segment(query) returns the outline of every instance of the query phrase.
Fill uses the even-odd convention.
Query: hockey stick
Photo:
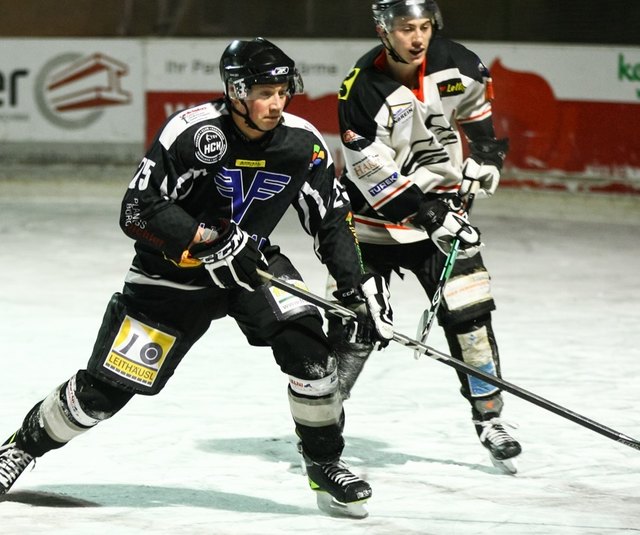
[[[473,366],[467,364],[433,348],[394,331],[393,340],[407,347],[418,351],[461,372],[473,376],[514,395],[615,441],[640,451],[640,441],[634,439],[528,391],[501,378],[487,373]],[[287,282],[258,268],[257,273],[266,281],[274,286],[315,305],[341,318],[350,319],[357,319],[356,313],[349,309]]]
[[[417,332],[417,338],[422,344],[426,343],[442,300],[445,286],[450,276],[457,258],[460,246],[460,240],[456,237],[452,242],[451,249],[446,258],[444,266],[439,279],[438,284],[432,298],[430,308],[424,310],[419,322]],[[479,181],[474,181],[471,186],[466,202],[465,210],[469,215],[474,200],[479,187]],[[418,350],[414,350],[414,358],[418,359],[422,353]]]

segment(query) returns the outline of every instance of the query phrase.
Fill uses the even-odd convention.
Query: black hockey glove
[[[216,285],[222,288],[230,289],[238,286],[250,291],[258,287],[264,282],[257,273],[256,268],[267,269],[268,265],[256,242],[233,221],[221,220],[217,238],[213,241],[200,243],[191,248],[191,254],[202,262]]]
[[[479,230],[468,223],[467,214],[461,209],[461,203],[453,197],[449,198],[442,197],[434,199],[425,199],[420,205],[417,213],[413,220],[414,224],[424,228],[433,242],[447,256],[451,250],[453,240],[458,237],[459,243],[459,258],[468,258],[473,256],[480,250],[481,244]]]
[[[459,192],[462,197],[466,198],[472,189],[472,185],[475,180],[479,183],[479,193],[489,196],[496,192],[500,178],[500,172],[509,147],[507,138],[498,140],[491,138],[480,138],[469,143],[470,149],[470,156],[465,161],[463,165],[462,172],[463,176]]]
[[[359,288],[333,292],[335,297],[343,304],[354,311],[359,317],[348,326],[346,334],[347,339],[363,344],[377,345],[377,349],[381,349],[387,346],[393,337],[393,313],[389,301],[389,291],[385,279],[379,275],[369,273],[364,275]]]

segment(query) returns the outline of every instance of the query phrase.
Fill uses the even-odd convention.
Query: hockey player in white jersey
[[[477,56],[462,45],[438,35],[444,24],[438,4],[432,0],[380,0],[372,4],[376,30],[382,43],[359,59],[344,81],[339,94],[339,117],[345,166],[342,182],[347,188],[355,214],[356,227],[366,268],[383,276],[389,282],[392,273],[413,272],[431,301],[453,241],[459,239],[460,251],[437,314],[453,356],[496,376],[500,374],[499,356],[490,314],[495,307],[490,288],[490,278],[480,254],[480,232],[470,224],[463,204],[476,182],[479,196],[495,193],[508,142],[496,138],[492,121],[492,88],[489,72]],[[470,402],[474,426],[495,465],[509,473],[516,473],[515,459],[521,452],[521,445],[508,434],[501,419],[503,401],[499,388],[458,372],[462,395]],[[344,398],[349,396],[351,387],[371,351],[370,345],[346,344],[339,323],[330,320],[330,335],[344,355],[339,364]],[[462,135],[470,142],[470,156],[463,159]]]

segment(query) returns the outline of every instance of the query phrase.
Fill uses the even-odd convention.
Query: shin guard
[[[304,453],[315,462],[324,462],[333,460],[339,457],[344,446],[342,435],[343,422],[344,418],[341,399],[337,386],[337,371],[322,379],[312,380],[306,380],[290,377],[288,392],[290,408],[296,427],[296,432],[301,440]]]
[[[27,414],[17,435],[16,441],[20,447],[35,457],[39,457],[48,451],[61,447],[72,439],[82,434],[114,414],[131,399],[132,395],[118,390],[92,377],[85,370],[80,370],[67,381],[52,391],[45,399],[40,402]]]

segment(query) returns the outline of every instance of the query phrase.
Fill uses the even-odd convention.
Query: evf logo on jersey
[[[218,128],[212,125],[207,125],[198,129],[194,137],[194,143],[196,150],[195,155],[198,160],[206,164],[212,164],[218,162],[226,152],[227,148],[227,141],[222,131]]]
[[[291,180],[291,176],[261,170],[257,170],[246,194],[243,187],[243,169],[227,169],[223,167],[215,177],[215,183],[217,188],[221,195],[231,199],[232,207],[232,220],[239,224],[242,220],[247,210],[254,200],[264,201],[270,199],[282,191]]]

